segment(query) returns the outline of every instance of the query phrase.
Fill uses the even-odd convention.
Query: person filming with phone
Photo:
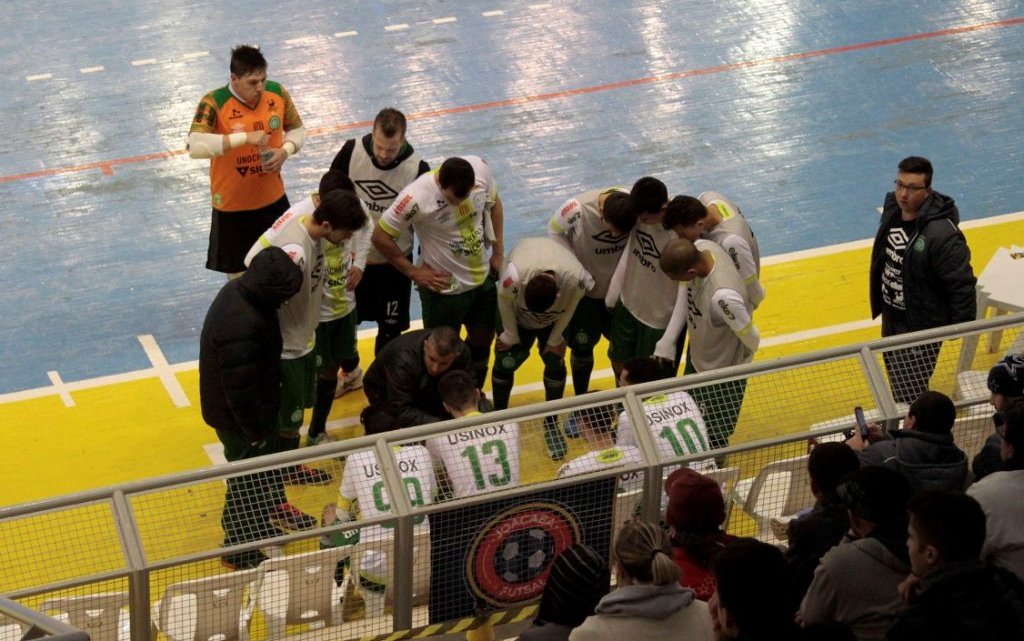
[[[862,466],[880,465],[898,471],[907,479],[915,493],[925,489],[963,490],[969,481],[967,455],[954,443],[952,429],[956,416],[955,406],[949,397],[939,392],[930,390],[924,392],[911,404],[901,430],[888,435],[877,423],[867,424],[867,438],[864,438],[861,427],[857,428],[845,444],[859,453]]]

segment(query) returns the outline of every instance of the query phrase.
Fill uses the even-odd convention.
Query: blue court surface
[[[205,310],[225,278],[203,268],[209,224],[208,163],[181,154],[194,108],[205,92],[226,83],[231,45],[259,43],[271,64],[270,75],[290,89],[310,134],[306,147],[284,166],[285,182],[293,203],[313,188],[346,137],[363,134],[381,106],[396,106],[411,116],[409,139],[433,165],[449,155],[479,154],[492,164],[506,208],[506,244],[543,233],[545,222],[564,200],[588,188],[631,183],[642,174],[658,176],[676,193],[721,190],[739,203],[757,231],[765,256],[870,237],[899,159],[912,154],[928,156],[936,166],[935,188],[956,198],[965,221],[1024,209],[1020,132],[1024,125],[1024,5],[1006,0],[857,1],[733,0],[674,2],[607,0],[540,0],[336,2],[232,1],[217,3],[130,0],[108,3],[7,0],[0,54],[0,81],[6,124],[0,140],[0,224],[7,254],[1,262],[0,394],[48,385],[50,370],[71,381],[145,368],[151,364],[136,337],[151,333],[169,363],[195,360]]]

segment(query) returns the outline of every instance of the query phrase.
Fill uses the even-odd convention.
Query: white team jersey
[[[717,243],[724,248],[732,260],[747,288],[747,296],[755,309],[766,295],[759,280],[760,270],[760,256],[758,243],[748,223],[737,205],[720,193],[708,191],[697,196],[701,203],[707,206],[714,205],[723,221],[709,231],[705,232],[704,237]]]
[[[322,242],[311,238],[303,222],[311,216],[317,207],[312,196],[294,205],[278,218],[271,227],[258,238],[244,259],[244,264],[248,266],[257,253],[270,246],[277,246],[284,250],[303,271],[303,288],[280,307],[278,313],[283,342],[282,359],[288,360],[301,357],[309,353],[315,347],[315,331],[319,321],[322,292],[323,267],[324,259]]]
[[[468,197],[456,208],[446,202],[437,180],[437,170],[422,175],[402,190],[393,203],[381,216],[379,226],[393,238],[397,238],[411,226],[419,238],[422,251],[422,262],[437,270],[451,272],[452,278],[451,285],[440,293],[457,294],[470,290],[484,283],[489,267],[484,240],[484,216],[498,199],[497,187],[490,169],[483,160],[475,156],[463,156],[474,169],[476,181]]]
[[[565,202],[549,221],[548,232],[553,237],[564,237],[569,246],[586,271],[593,277],[596,285],[585,295],[592,298],[603,299],[607,293],[608,287],[628,238],[629,234],[618,236],[613,235],[602,220],[599,208],[600,197],[606,193],[617,191],[628,194],[628,190],[620,188],[612,188],[600,190],[591,190]]]
[[[632,231],[625,253],[620,260],[625,261],[623,281],[621,289],[621,300],[626,309],[640,322],[653,329],[665,329],[671,316],[678,284],[662,272],[660,266],[661,253],[667,244],[678,237],[674,231],[664,229],[660,222],[655,224],[637,224]]]
[[[373,228],[368,224],[338,246],[328,241],[323,243],[324,251],[325,274],[319,320],[325,322],[343,318],[356,309],[355,289],[347,289],[349,271],[354,267],[365,268],[369,244],[369,236]],[[364,203],[364,214],[366,208]]]
[[[661,394],[649,398],[643,401],[646,423],[658,447],[660,460],[664,460],[711,450],[705,422],[694,399],[685,391],[678,391],[667,395]],[[636,446],[637,441],[634,427],[630,421],[627,413],[623,412],[620,416],[616,443],[620,446]]]
[[[558,478],[573,476],[642,462],[642,456],[638,448],[631,446],[616,446],[605,450],[590,452],[574,459],[562,465],[559,469],[557,474]],[[636,471],[620,473],[618,480],[618,492],[628,492],[641,489],[643,485],[643,479],[642,472]]]
[[[442,462],[452,487],[455,497],[465,497],[511,487],[517,487],[520,483],[519,460],[519,427],[516,422],[472,428],[439,436],[428,440],[426,446],[434,458]]]
[[[350,455],[346,460],[340,490],[341,503],[356,503],[362,520],[392,514],[391,504],[375,454],[371,449]],[[434,492],[434,476],[431,457],[426,447],[418,445],[403,446],[394,453],[403,483],[413,506],[431,504]],[[385,537],[393,536],[393,531],[385,526],[374,525],[363,527],[360,532],[360,540],[374,540]]]

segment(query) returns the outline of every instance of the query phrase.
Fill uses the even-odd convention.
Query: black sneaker
[[[269,509],[268,520],[273,524],[279,527],[291,530],[306,530],[315,529],[318,524],[316,519],[310,515],[304,513],[289,503],[283,503]]]
[[[221,558],[221,565],[230,570],[234,571],[252,569],[257,567],[268,558],[268,557],[259,550],[255,549],[226,555]]]
[[[299,464],[286,469],[283,474],[285,484],[302,485],[310,485],[321,486],[330,484],[333,479],[331,474],[322,470]]]

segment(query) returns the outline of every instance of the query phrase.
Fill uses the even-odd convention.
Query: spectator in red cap
[[[674,560],[681,570],[680,585],[692,589],[697,599],[708,601],[717,589],[711,569],[712,562],[725,547],[736,538],[720,530],[726,516],[726,508],[720,487],[717,482],[687,467],[682,467],[672,472],[665,481],[665,491],[668,497],[665,521],[670,527],[670,537]]]

